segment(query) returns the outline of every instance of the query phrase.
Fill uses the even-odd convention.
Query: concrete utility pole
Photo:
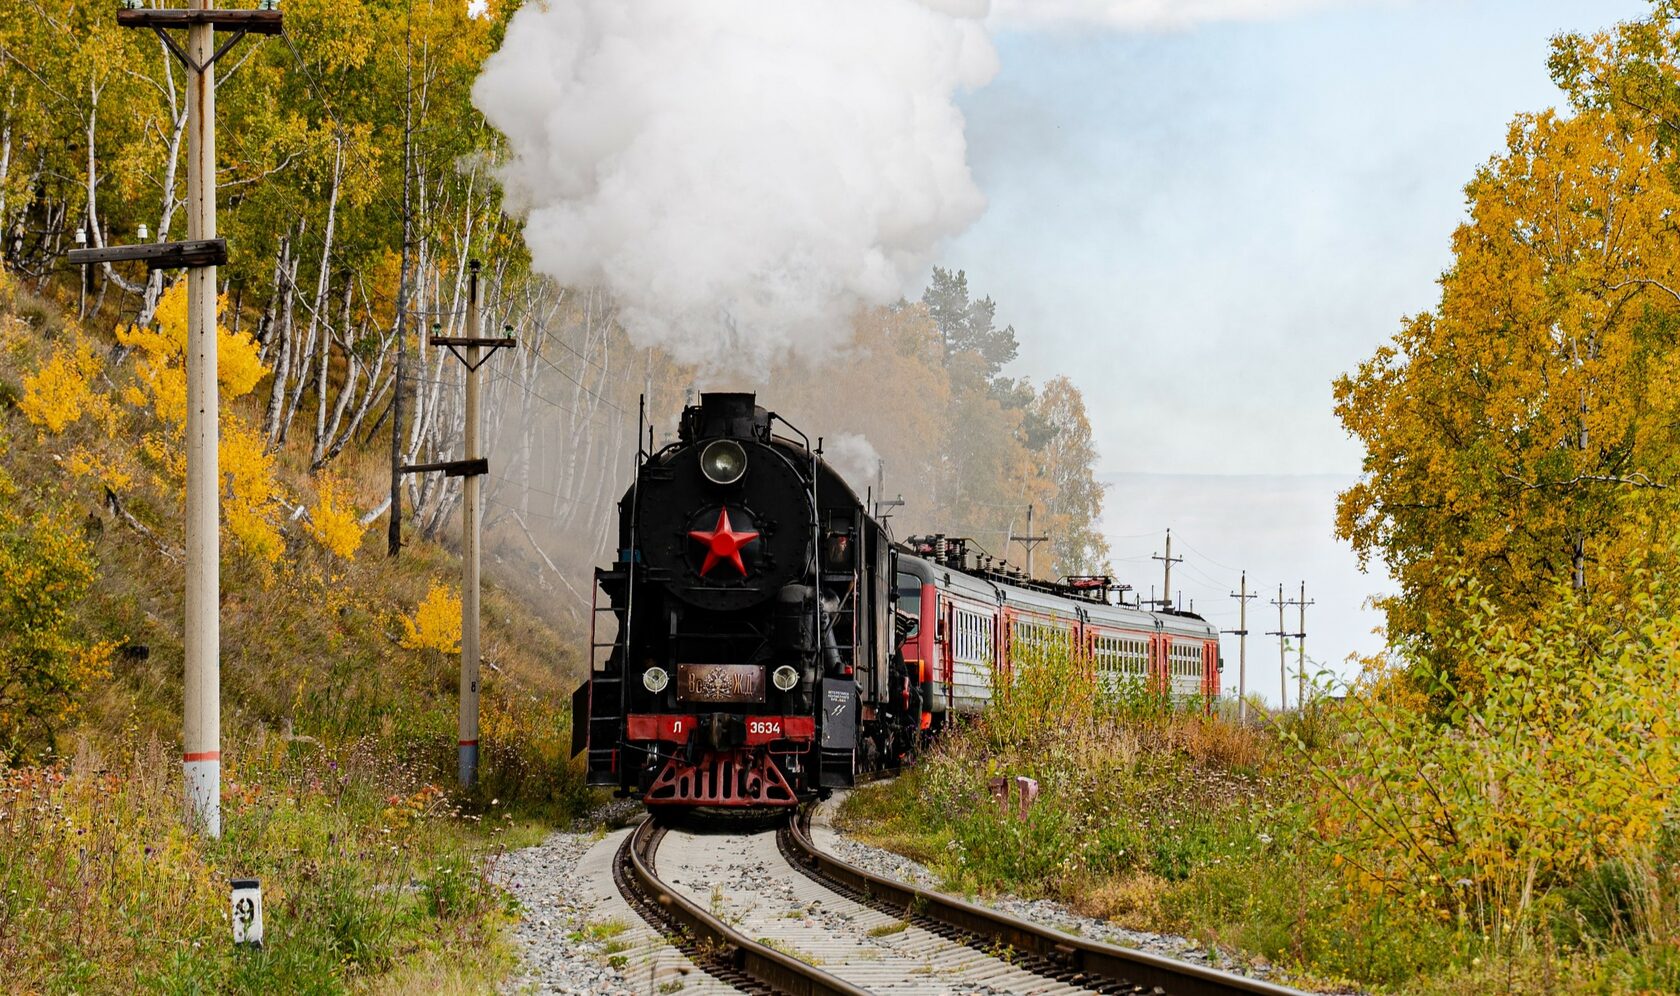
[[[447,476],[463,476],[463,522],[462,553],[463,561],[461,658],[459,682],[458,777],[461,787],[471,789],[476,783],[479,753],[480,645],[480,597],[482,509],[479,476],[488,472],[488,460],[480,455],[480,418],[479,369],[487,359],[482,350],[514,347],[513,337],[482,338],[479,293],[480,262],[473,260],[469,262],[468,306],[465,337],[430,336],[430,345],[447,347],[466,367],[464,459],[460,461],[402,467],[403,472],[443,471]]]
[[[1009,537],[1014,542],[1020,542],[1026,547],[1026,573],[1029,578],[1035,577],[1033,568],[1034,554],[1034,549],[1037,544],[1047,541],[1049,537],[1045,535],[1033,535],[1032,527],[1034,512],[1034,505],[1029,503],[1027,507],[1027,535]]]
[[[1151,559],[1162,561],[1164,566],[1164,578],[1160,605],[1163,609],[1171,608],[1171,593],[1170,578],[1172,565],[1177,562],[1182,562],[1184,557],[1173,558],[1171,551],[1171,533],[1168,527],[1166,534],[1164,555],[1152,555]]]
[[[220,837],[219,601],[218,404],[216,317],[217,266],[211,265],[188,269],[187,404],[185,433],[186,455],[186,558],[185,701],[183,759],[189,805],[211,837]],[[213,25],[199,22],[188,27],[188,56],[203,68],[187,74],[188,134],[187,224],[189,241],[216,238],[215,155],[214,112]],[[192,9],[207,9],[208,0],[193,0]]]
[[[1285,601],[1283,597],[1283,587],[1280,581],[1278,589],[1278,596],[1271,604],[1278,606],[1279,616],[1279,631],[1272,631],[1267,634],[1279,637],[1280,683],[1280,702],[1282,711],[1288,711],[1287,688],[1286,639],[1290,634],[1285,631],[1284,618],[1285,607],[1291,603]]]
[[[187,817],[194,826],[210,837],[220,837],[219,591],[218,406],[216,318],[218,266],[227,260],[226,244],[216,234],[215,61],[247,33],[278,34],[283,20],[279,10],[215,10],[208,0],[192,0],[188,9],[141,8],[139,0],[127,0],[115,17],[119,26],[151,29],[186,68],[188,115],[187,195],[188,241],[74,250],[69,255],[70,262],[88,266],[124,260],[144,260],[149,268],[188,267],[188,329],[185,360],[187,407],[185,427],[185,520],[186,574],[184,637],[183,768]],[[213,43],[217,26],[237,32],[218,50]],[[168,31],[181,28],[188,32],[184,49]]]
[[[1229,596],[1239,600],[1239,629],[1225,631],[1239,636],[1239,721],[1245,721],[1247,716],[1246,703],[1246,637],[1248,633],[1246,622],[1246,602],[1259,596],[1255,593],[1248,593],[1246,587],[1246,570],[1241,573],[1240,591]]]

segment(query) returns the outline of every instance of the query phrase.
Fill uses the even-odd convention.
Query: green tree
[[[944,356],[948,367],[954,356],[966,353],[978,356],[981,361],[978,370],[981,379],[988,382],[1017,355],[1018,346],[1013,325],[999,329],[995,323],[995,302],[989,297],[971,300],[965,271],[952,272],[935,266],[929,287],[924,292],[922,300],[935,324],[944,346]]]

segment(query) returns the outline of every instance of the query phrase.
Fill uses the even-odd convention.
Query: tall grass
[[[496,927],[507,915],[506,899],[487,880],[479,846],[462,829],[463,820],[490,825],[480,832],[492,845],[505,818],[463,816],[422,767],[361,742],[334,751],[272,735],[259,735],[227,751],[223,838],[212,842],[188,831],[181,817],[179,766],[170,750],[155,739],[128,744],[122,753],[103,760],[84,747],[77,759],[48,767],[0,770],[0,963],[7,966],[6,988],[15,991],[69,992],[198,991],[345,992],[418,955],[442,950],[486,988],[510,960]],[[235,949],[230,942],[229,879],[256,876],[263,884],[267,944],[260,950]]]
[[[73,611],[76,632],[115,649],[108,680],[86,683],[73,697],[80,726],[49,729],[15,752],[34,764],[0,771],[0,990],[32,992],[326,992],[379,989],[486,991],[510,962],[499,928],[508,912],[483,875],[502,843],[574,816],[590,798],[569,754],[569,693],[579,667],[572,641],[545,620],[560,613],[522,600],[490,578],[483,591],[484,655],[480,784],[471,794],[455,790],[457,658],[400,646],[401,622],[435,579],[454,583],[459,559],[440,546],[412,536],[399,559],[383,557],[381,537],[368,533],[354,556],[322,545],[293,524],[282,526],[283,554],[273,565],[229,549],[222,560],[223,839],[209,842],[187,831],[180,808],[179,712],[184,651],[178,496],[141,477],[114,486],[131,521],[107,508],[102,473],[68,470],[70,446],[98,455],[133,448],[132,442],[82,423],[57,437],[26,423],[15,409],[19,372],[33,370],[63,330],[54,311],[24,325],[0,293],[0,436],[10,437],[0,468],[39,492],[77,524],[98,570]],[[269,943],[260,951],[234,951],[229,944],[228,880],[239,875],[263,880]],[[312,507],[316,484],[296,447],[276,452],[281,490],[265,513],[288,523],[294,503]],[[378,458],[348,451],[339,463],[369,505]]]
[[[1104,690],[1066,652],[1038,652],[997,682],[992,709],[975,721],[954,727],[905,779],[854,793],[840,814],[848,829],[928,863],[953,889],[1052,897],[1134,928],[1188,932],[1207,943],[1290,966],[1298,983],[1358,984],[1420,992],[1680,992],[1680,722],[1672,698],[1680,683],[1680,617],[1666,609],[1672,579],[1655,576],[1628,605],[1592,604],[1561,591],[1549,616],[1522,631],[1489,623],[1458,637],[1456,670],[1473,667],[1481,678],[1473,695],[1431,681],[1425,665],[1374,672],[1338,700],[1324,694],[1304,709],[1245,726],[1180,705],[1137,683]],[[997,806],[988,784],[998,776],[1038,778],[1043,794],[1025,818]]]

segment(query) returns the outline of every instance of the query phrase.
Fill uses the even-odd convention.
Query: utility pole
[[[1164,578],[1160,606],[1164,609],[1171,608],[1171,593],[1170,578],[1172,565],[1177,562],[1182,562],[1184,557],[1173,558],[1171,551],[1171,533],[1168,527],[1166,534],[1164,555],[1152,555],[1151,559],[1162,561],[1164,566]]]
[[[188,241],[75,250],[69,261],[86,265],[124,260],[144,260],[149,268],[188,267],[188,323],[185,363],[187,402],[185,429],[185,539],[183,763],[186,815],[196,829],[213,838],[220,836],[219,583],[219,407],[216,327],[217,269],[227,258],[226,242],[216,235],[215,61],[247,33],[278,34],[283,16],[267,2],[262,10],[214,10],[209,0],[192,0],[188,9],[146,9],[136,0],[126,0],[116,19],[119,26],[151,29],[186,68],[188,115],[187,197]],[[213,42],[217,26],[236,31],[219,50]],[[181,28],[188,32],[184,49],[168,31]]]
[[[1033,568],[1034,554],[1034,549],[1037,544],[1047,541],[1049,537],[1045,535],[1035,535],[1032,531],[1034,512],[1034,505],[1029,503],[1027,507],[1027,536],[1011,536],[1011,541],[1020,542],[1026,547],[1026,572],[1029,579],[1035,577]]]
[[[1306,637],[1305,626],[1305,613],[1306,607],[1316,602],[1306,600],[1305,591],[1305,584],[1304,579],[1301,583],[1299,599],[1293,603],[1299,608],[1298,624],[1299,632],[1294,634],[1297,640],[1298,658],[1298,707],[1305,708],[1306,700],[1304,642]]]
[[[1280,697],[1281,711],[1288,711],[1287,691],[1286,638],[1290,635],[1285,631],[1284,618],[1284,609],[1289,603],[1284,601],[1283,594],[1283,587],[1280,581],[1278,588],[1278,596],[1271,604],[1278,606],[1279,616],[1279,630],[1266,633],[1279,637],[1280,685]]]
[[[430,345],[447,347],[466,368],[464,460],[460,461],[402,467],[405,472],[439,471],[463,478],[463,561],[461,658],[459,682],[458,755],[458,777],[461,787],[471,789],[476,783],[479,750],[480,646],[480,597],[482,508],[479,477],[488,472],[488,460],[480,456],[480,420],[479,369],[488,358],[482,351],[514,347],[515,341],[509,334],[499,338],[482,338],[479,293],[480,262],[469,261],[468,306],[465,337],[430,336]]]
[[[1246,587],[1246,571],[1242,571],[1239,593],[1233,593],[1229,596],[1239,600],[1239,629],[1226,631],[1239,636],[1239,703],[1238,707],[1239,721],[1246,721],[1246,637],[1249,632],[1246,625],[1246,602],[1259,596],[1255,593],[1248,593]]]
[[[217,266],[205,266],[188,269],[188,303],[186,451],[186,559],[185,702],[183,759],[190,809],[201,819],[209,836],[220,837],[219,678],[219,450],[216,314]],[[203,69],[187,73],[188,133],[188,240],[216,238],[214,69],[208,62],[213,52],[213,24],[199,23],[188,28],[189,58]],[[206,9],[210,0],[193,0],[192,9]]]

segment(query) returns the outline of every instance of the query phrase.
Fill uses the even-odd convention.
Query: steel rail
[[[783,837],[791,844],[796,859],[807,869],[888,908],[926,918],[989,943],[999,943],[1093,980],[1178,996],[1231,996],[1238,993],[1265,996],[1305,996],[1300,990],[1162,956],[1078,937],[944,894],[924,889],[863,870],[817,848],[808,834],[809,809],[791,815]]]
[[[686,934],[691,943],[685,952],[704,966],[707,961],[722,966],[728,975],[738,973],[775,992],[801,996],[867,996],[867,992],[793,957],[743,935],[659,880],[653,860],[661,832],[651,819],[645,819],[629,834],[620,853],[621,865],[632,885],[653,903],[659,915]]]

